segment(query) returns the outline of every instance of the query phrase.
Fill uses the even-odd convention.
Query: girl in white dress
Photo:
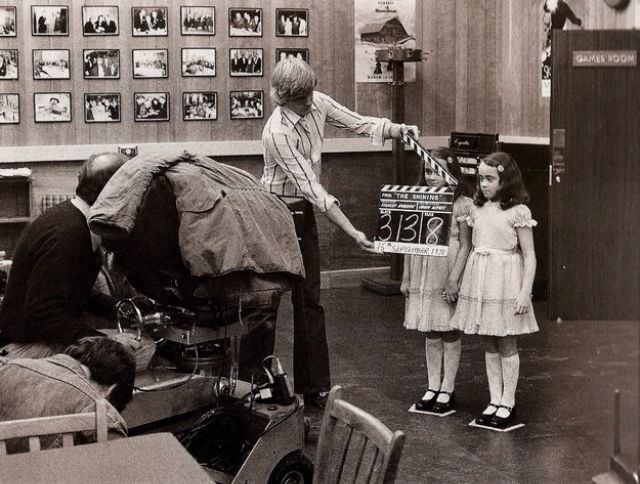
[[[478,167],[477,188],[474,201],[475,205],[468,220],[469,225],[473,227],[472,250],[465,268],[456,309],[450,325],[469,334],[483,335],[485,342],[485,360],[491,402],[476,420],[478,424],[504,428],[511,424],[515,415],[515,394],[519,371],[519,358],[517,346],[517,335],[532,333],[539,330],[532,308],[531,295],[536,265],[532,228],[537,224],[526,204],[528,197],[519,168],[511,155],[503,152],[496,152],[485,158]]]
[[[440,161],[459,182],[454,195],[453,212],[447,257],[411,255],[405,256],[401,291],[406,297],[404,326],[409,329],[415,329],[426,334],[425,348],[428,378],[427,390],[420,400],[415,403],[416,410],[444,413],[452,409],[454,404],[454,384],[459,365],[461,350],[460,333],[449,325],[457,297],[460,277],[470,250],[471,231],[465,221],[473,205],[471,199],[465,195],[462,174],[455,155],[445,148],[440,148],[432,151],[432,156]],[[425,185],[432,188],[440,188],[446,186],[446,180],[434,171],[423,161],[419,185]],[[444,376],[440,375],[444,365]]]

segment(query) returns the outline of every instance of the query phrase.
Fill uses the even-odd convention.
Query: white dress
[[[523,257],[518,244],[516,227],[533,227],[538,224],[532,217],[529,208],[524,205],[517,205],[506,210],[502,210],[498,202],[487,202],[481,207],[474,206],[467,223],[473,227],[472,243],[473,248],[466,265],[455,312],[450,325],[469,334],[474,334],[498,336],[516,335],[536,332],[539,328],[532,309],[523,314],[514,314],[514,303],[520,291],[524,272]]]
[[[454,203],[448,253],[447,257],[411,255],[405,255],[403,283],[407,287],[408,295],[405,305],[405,314],[404,327],[425,332],[430,331],[451,331],[450,321],[453,314],[454,307],[443,300],[442,295],[450,272],[455,262],[459,249],[459,229],[458,222],[464,222],[468,217],[473,206],[472,200],[467,197],[459,197]]]

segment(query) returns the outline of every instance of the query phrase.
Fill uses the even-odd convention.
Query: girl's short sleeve
[[[453,218],[458,222],[466,222],[468,226],[473,226],[473,216],[475,211],[475,207],[471,198],[465,196],[461,196],[454,204],[453,209]]]
[[[518,228],[527,227],[531,228],[536,226],[538,222],[532,218],[531,210],[525,205],[521,204],[513,207],[511,217],[511,222],[514,228]]]

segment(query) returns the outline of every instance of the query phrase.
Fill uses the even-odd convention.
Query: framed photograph
[[[168,30],[167,24],[168,16],[168,11],[167,7],[161,7],[151,6],[149,7],[132,7],[132,33],[133,37],[144,36],[150,37],[155,36],[168,36]]]
[[[184,35],[215,35],[215,6],[184,6],[180,8],[181,34]]]
[[[70,51],[67,49],[32,49],[33,69],[33,79],[38,80],[65,79],[70,79]]]
[[[276,8],[276,36],[293,37],[308,37],[308,9],[294,8]]]
[[[168,49],[134,49],[132,52],[133,78],[138,79],[163,78],[168,78]]]
[[[213,120],[217,119],[217,93],[214,91],[193,91],[189,92],[183,92],[183,120],[186,121]]]
[[[296,57],[309,63],[309,49],[305,48],[276,48],[276,63],[287,58],[292,58]]]
[[[83,36],[89,36],[119,35],[119,18],[117,6],[82,6],[82,14]]]
[[[34,93],[34,118],[35,122],[69,122],[72,120],[71,103],[71,92],[44,92],[42,93]]]
[[[0,49],[0,80],[17,80],[19,76],[18,71],[18,49]]]
[[[120,76],[120,53],[118,49],[85,49],[83,52],[83,73],[85,79],[118,79]]]
[[[32,35],[37,36],[69,36],[69,11],[68,6],[45,6],[33,5],[31,8],[31,13]]]
[[[229,97],[230,113],[230,117],[232,120],[241,119],[259,119],[263,118],[264,95],[262,90],[244,90],[242,91],[230,91]]]
[[[121,104],[121,98],[120,93],[84,93],[84,118],[86,123],[99,123],[120,122]]]
[[[0,124],[17,124],[20,122],[19,109],[19,94],[9,93],[0,94]]]
[[[181,48],[181,71],[183,77],[214,77],[216,74],[216,48]]]
[[[16,37],[16,6],[6,6],[0,7],[0,37]]]
[[[134,119],[136,122],[157,121],[168,121],[169,119],[170,108],[169,103],[169,92],[145,92],[143,93],[134,93]]]
[[[263,75],[263,48],[231,48],[229,51],[229,55],[230,77],[259,77]]]
[[[262,21],[263,17],[262,12],[262,8],[229,8],[229,36],[234,37],[258,37],[262,36]]]

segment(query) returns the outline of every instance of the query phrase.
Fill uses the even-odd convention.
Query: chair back
[[[341,399],[343,387],[335,386],[330,392],[325,409],[318,443],[313,484],[355,483],[382,484],[394,483],[405,438],[404,432],[392,431],[378,419],[361,409]]]
[[[0,422],[0,456],[7,454],[7,441],[15,439],[28,438],[29,451],[41,451],[40,436],[62,435],[62,447],[73,446],[73,435],[78,432],[95,431],[97,442],[107,441],[107,430],[106,401],[102,399],[97,399],[95,412],[34,418]]]

